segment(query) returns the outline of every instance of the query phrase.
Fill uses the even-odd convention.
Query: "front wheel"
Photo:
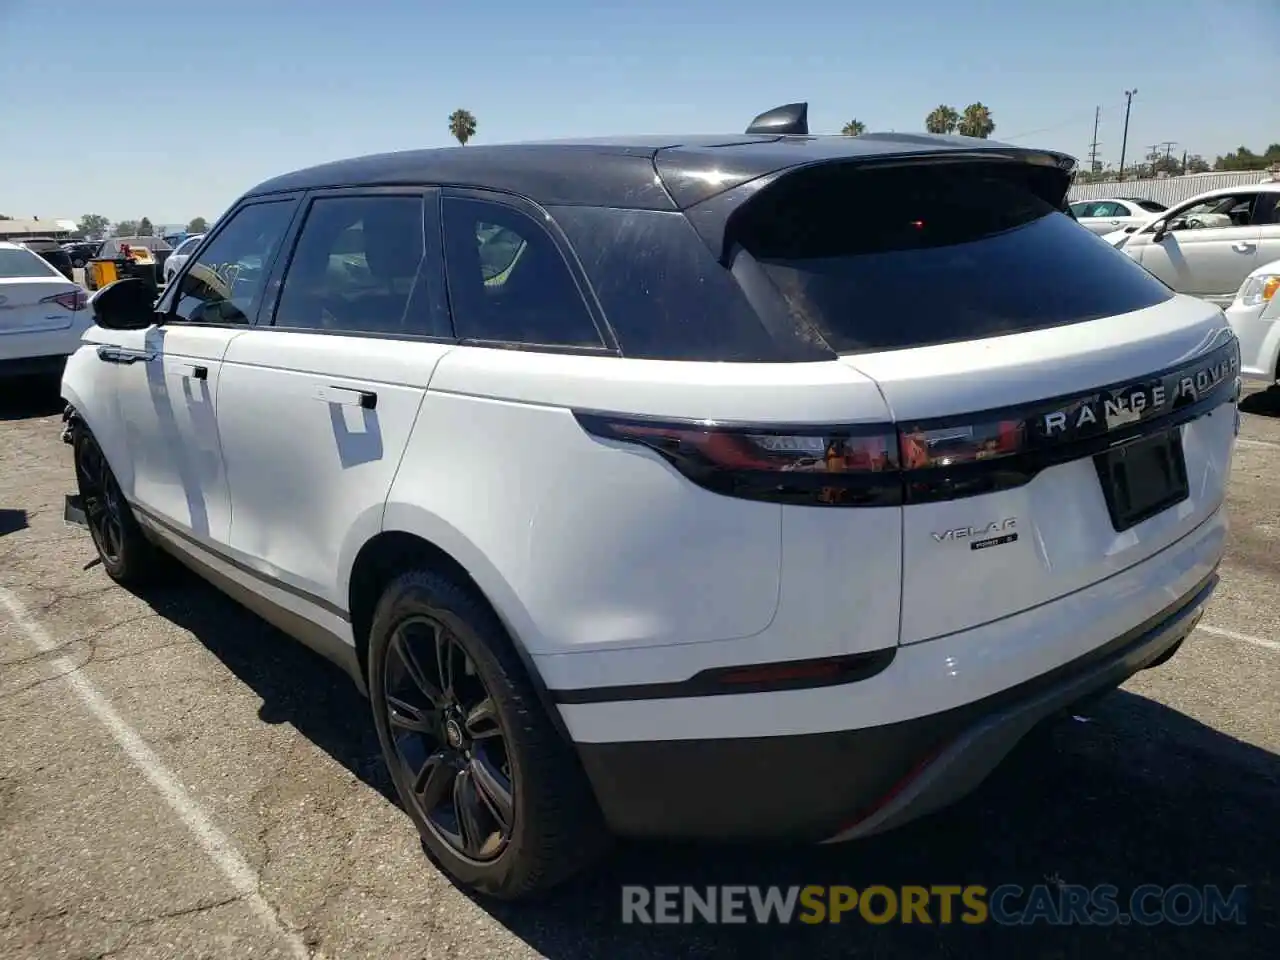
[[[88,527],[103,568],[114,581],[127,586],[138,585],[153,577],[159,564],[156,550],[142,532],[97,441],[84,425],[79,425],[72,439],[78,490],[81,498]]]
[[[403,574],[387,588],[375,612],[369,644],[369,689],[379,740],[403,806],[415,822],[430,857],[457,882],[486,895],[508,900],[537,896],[585,869],[607,848],[607,833],[577,758],[546,715],[500,621],[474,590],[438,573],[422,570]]]

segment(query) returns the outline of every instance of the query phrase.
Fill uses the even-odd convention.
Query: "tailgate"
[[[1217,510],[1223,501],[1235,432],[1239,348],[1219,310],[1192,298],[1178,297],[1130,314],[1002,337],[850,356],[845,361],[878,383],[897,423],[909,472],[903,516],[902,643],[918,642],[991,622],[1069,594],[1145,560],[1187,534]]]

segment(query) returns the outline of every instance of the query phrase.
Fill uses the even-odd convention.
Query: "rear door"
[[[233,508],[230,543],[234,556],[303,599],[278,598],[304,616],[340,615],[348,604],[337,575],[357,547],[380,530],[383,508],[426,388],[439,359],[453,344],[444,288],[435,191],[413,188],[318,192],[311,196],[294,248],[284,267],[278,300],[268,312],[271,321],[235,339],[226,353],[217,411]]]
[[[1177,297],[1120,252],[1087,237],[1062,213],[1046,183],[1009,165],[852,172],[845,178],[795,175],[795,190],[786,190],[786,179],[757,198],[758,216],[743,218],[744,242],[797,314],[811,319],[844,362],[877,382],[897,426],[906,479],[902,515],[902,643],[921,641],[987,623],[1071,593],[1146,559],[1205,522],[1222,504],[1234,433],[1233,391],[1239,352],[1220,311],[1192,298]],[[1113,442],[1146,439],[1126,466],[1116,467]],[[844,228],[855,216],[859,231]]]

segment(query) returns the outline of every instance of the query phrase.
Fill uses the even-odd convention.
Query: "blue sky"
[[[449,144],[446,115],[460,105],[478,116],[477,142],[633,133],[740,132],[761,109],[807,98],[814,132],[835,132],[854,117],[876,130],[919,130],[932,106],[984,101],[997,121],[996,138],[1088,155],[1095,105],[1103,106],[1100,152],[1109,163],[1119,159],[1125,88],[1135,88],[1128,155],[1161,140],[1209,157],[1245,144],[1256,150],[1280,138],[1280,0],[967,0],[902,2],[642,0],[626,4],[601,0],[438,2],[431,0],[233,0],[132,4],[0,0],[0,211],[16,217],[75,217],[92,211],[116,220],[147,215],[156,223],[215,217],[247,187],[280,172],[350,155]]]

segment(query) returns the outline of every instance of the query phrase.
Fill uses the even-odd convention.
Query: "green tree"
[[[842,135],[855,137],[861,135],[866,132],[866,124],[859,120],[855,119],[845,124],[841,131]]]
[[[1214,170],[1227,172],[1264,170],[1276,163],[1280,163],[1280,143],[1273,143],[1261,154],[1256,154],[1246,146],[1240,146],[1236,151],[1217,157],[1213,165]]]
[[[188,233],[195,234],[201,234],[207,231],[208,227],[207,221],[202,217],[196,217],[189,222],[186,229]]]
[[[106,217],[96,214],[84,214],[78,222],[78,231],[88,237],[96,237],[104,235],[110,222]]]
[[[1209,172],[1211,168],[1210,164],[1200,155],[1192,155],[1186,158],[1185,169],[1181,172],[1189,174]]]
[[[988,107],[980,102],[975,102],[965,108],[958,124],[957,131],[960,135],[979,138],[989,138],[994,131],[995,125]]]
[[[154,226],[150,220],[144,216],[138,223],[138,236],[152,236],[154,232]]]
[[[460,145],[465,145],[476,134],[477,122],[475,117],[470,111],[463,109],[457,109],[450,114],[448,120],[449,131],[458,141]]]
[[[118,237],[125,236],[138,236],[139,225],[137,221],[120,221],[115,224],[113,230],[113,235]]]
[[[943,104],[934,108],[927,116],[925,120],[926,131],[937,134],[955,134],[960,121],[960,115],[953,107]]]
[[[15,219],[8,215],[4,214],[0,214],[0,220],[10,220]]]

